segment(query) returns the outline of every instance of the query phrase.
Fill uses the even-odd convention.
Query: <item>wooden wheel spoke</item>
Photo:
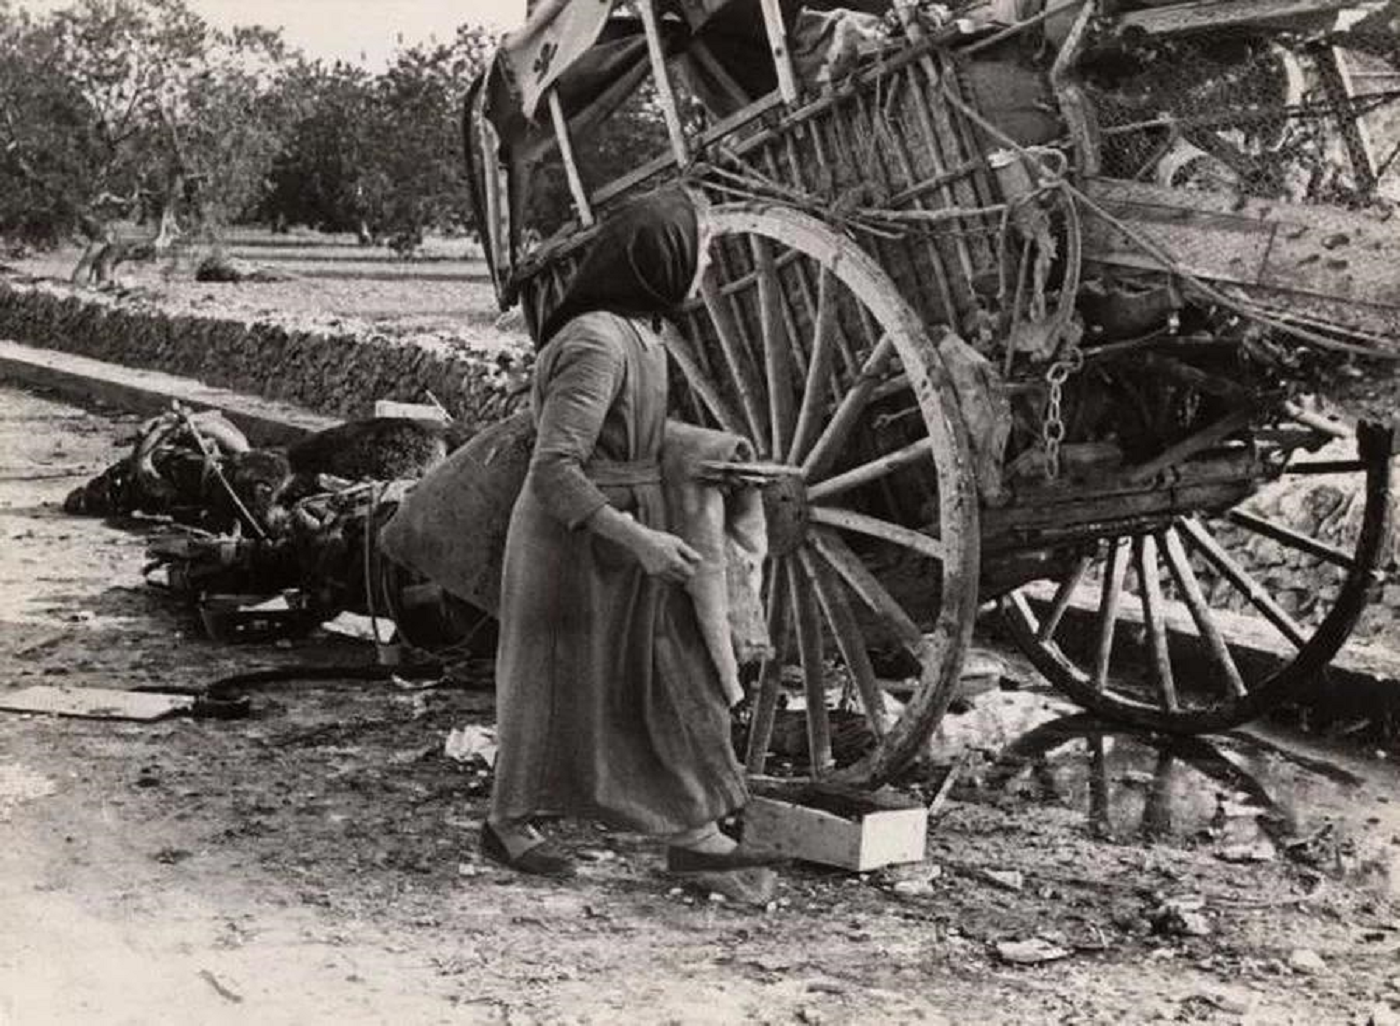
[[[756,698],[753,705],[745,757],[746,769],[754,774],[763,773],[776,715],[782,671],[788,655],[788,637],[791,620],[791,608],[787,598],[788,590],[788,578],[785,560],[774,560],[771,566],[771,583],[768,596],[767,624],[775,655],[761,663],[759,672]]]
[[[1139,597],[1151,651],[1150,665],[1162,707],[1169,711],[1179,710],[1167,638],[1164,603],[1160,584],[1156,539],[1151,535],[1141,535],[1134,540],[1134,558],[1138,581]]]
[[[811,523],[840,528],[881,539],[915,551],[923,556],[941,561],[946,557],[946,550],[941,540],[910,528],[871,516],[848,510],[822,506],[814,506],[808,511]]]
[[[883,736],[885,729],[885,711],[884,694],[880,688],[858,623],[843,588],[834,578],[833,572],[824,567],[809,548],[805,547],[799,552],[803,568],[816,590],[817,600],[830,627],[847,668],[856,685],[867,721],[876,738]]]
[[[861,560],[835,532],[823,527],[812,531],[811,542],[815,550],[865,604],[891,627],[899,639],[908,646],[915,647],[922,645],[923,634],[915,623]]]
[[[1193,620],[1213,659],[1224,675],[1231,693],[1236,697],[1243,697],[1247,692],[1247,688],[1231,653],[1211,613],[1197,577],[1189,562],[1187,554],[1175,529],[1169,529],[1161,536],[1163,556]]]
[[[833,368],[835,351],[834,329],[837,304],[833,293],[835,282],[830,270],[824,265],[820,273],[813,334],[804,393],[788,455],[788,463],[796,463],[805,456],[816,436],[820,411],[824,403],[826,384]]]
[[[733,411],[702,366],[688,340],[677,331],[667,331],[665,335],[667,351],[680,369],[689,387],[705,406],[723,430],[743,436],[746,432],[740,417]]]
[[[1281,608],[1264,587],[1254,580],[1220,545],[1200,522],[1193,518],[1185,518],[1180,521],[1180,528],[1191,545],[1275,627],[1296,647],[1302,648],[1306,641],[1306,636],[1302,628]]]
[[[1267,519],[1239,509],[1232,509],[1225,514],[1227,519],[1240,526],[1292,548],[1316,557],[1340,567],[1350,570],[1356,566],[1354,558],[1348,553]]]
[[[1086,556],[1079,559],[1071,573],[1060,582],[1044,619],[1040,621],[1036,634],[1037,640],[1044,642],[1051,641],[1067,609],[1074,594],[1093,562],[1093,556]]]
[[[825,499],[872,482],[889,475],[904,467],[927,458],[932,452],[932,438],[925,437],[892,452],[808,487],[808,498],[814,501]]]
[[[770,243],[765,239],[755,236],[750,239],[758,286],[760,317],[770,423],[771,452],[776,459],[787,453],[794,426],[793,392],[794,370],[791,349],[794,342],[787,329],[782,288]]]
[[[819,474],[842,450],[857,422],[869,403],[872,391],[878,383],[895,351],[893,338],[886,334],[877,343],[827,425],[804,459],[802,466],[804,475],[810,479]]]
[[[1106,686],[1126,565],[1126,541],[1121,539],[1110,540],[1108,564],[1102,587],[1098,616],[1098,631],[1093,672],[1091,682],[1096,691],[1103,692]]]
[[[770,452],[767,418],[764,413],[764,405],[761,401],[758,384],[753,380],[746,350],[738,333],[737,326],[716,284],[712,272],[702,275],[701,290],[702,301],[715,328],[730,376],[739,395],[748,427],[748,434],[765,454]]]
[[[802,665],[806,703],[806,721],[810,767],[813,776],[823,776],[833,765],[829,717],[826,701],[825,679],[821,625],[811,589],[807,587],[796,560],[787,560],[786,565],[800,657]]]

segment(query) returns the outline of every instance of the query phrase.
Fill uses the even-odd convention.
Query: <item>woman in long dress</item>
[[[732,747],[727,703],[683,584],[700,562],[699,554],[667,529],[659,467],[667,398],[667,358],[660,330],[662,317],[675,311],[697,287],[708,243],[701,198],[675,187],[635,202],[604,224],[563,300],[541,326],[532,401],[538,436],[526,482],[514,508],[506,542],[496,672],[499,751],[490,813],[483,831],[483,851],[497,861],[526,872],[568,876],[571,860],[530,823],[541,814],[585,817],[668,838],[668,866],[676,871],[720,871],[759,864],[717,829],[717,821],[747,801],[745,779]]]

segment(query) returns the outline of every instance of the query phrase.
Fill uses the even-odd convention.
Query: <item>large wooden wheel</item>
[[[850,239],[813,217],[770,204],[714,207],[713,262],[687,315],[687,331],[671,345],[679,405],[687,419],[737,433],[752,441],[761,463],[749,471],[762,483],[770,544],[764,590],[775,657],[761,665],[753,695],[745,758],[750,773],[765,773],[775,717],[783,706],[806,709],[806,768],[811,776],[867,786],[888,779],[916,755],[953,696],[975,615],[978,566],[977,494],[964,424],[936,343],[876,261]],[[860,744],[833,744],[833,708],[843,700],[864,714]],[[876,672],[882,658],[914,681],[902,703],[884,692]]]
[[[1020,589],[1002,598],[1002,612],[1016,640],[1040,672],[1081,706],[1115,720],[1172,733],[1192,733],[1225,729],[1244,723],[1315,683],[1350,634],[1378,578],[1377,565],[1386,558],[1391,527],[1392,429],[1361,425],[1354,460],[1301,459],[1288,463],[1282,479],[1304,475],[1327,486],[1348,505],[1360,503],[1359,530],[1348,550],[1261,514],[1246,503],[1215,516],[1187,514],[1106,538],[1084,552],[1059,578]],[[1308,593],[1284,595],[1263,564],[1287,565],[1292,554],[1292,578],[1306,580]],[[1265,558],[1250,558],[1264,548]]]

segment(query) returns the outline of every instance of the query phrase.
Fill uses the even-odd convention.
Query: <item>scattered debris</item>
[[[1288,966],[1296,972],[1308,975],[1317,975],[1327,972],[1326,963],[1315,950],[1304,948],[1298,948],[1291,952],[1288,959]]]
[[[224,999],[235,1004],[242,1003],[244,999],[241,995],[224,984],[208,969],[200,969],[199,976],[203,979]]]
[[[1216,851],[1216,857],[1223,861],[1233,863],[1258,863],[1274,861],[1277,856],[1277,852],[1272,843],[1266,840],[1262,840],[1250,843],[1228,845]]]
[[[1011,964],[1032,965],[1055,961],[1069,957],[1071,952],[1067,949],[1039,937],[1018,941],[1001,941],[996,943],[995,950],[1000,959]]]
[[[1148,918],[1154,932],[1160,935],[1181,937],[1186,936],[1202,937],[1209,936],[1214,930],[1204,910],[1204,900],[1198,897],[1182,897],[1167,900],[1151,912]]]
[[[1024,874],[1018,870],[1004,870],[984,869],[978,874],[982,879],[1000,888],[1010,891],[1018,892],[1024,889]]]
[[[473,725],[468,725],[451,730],[446,738],[443,751],[447,758],[460,763],[479,761],[489,766],[493,765],[497,754],[497,747],[494,729]]]
[[[14,808],[22,802],[51,795],[57,790],[52,780],[18,764],[0,764],[0,822],[6,822]]]

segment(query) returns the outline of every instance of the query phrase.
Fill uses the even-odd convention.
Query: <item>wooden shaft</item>
[[[1232,694],[1237,697],[1244,697],[1247,692],[1246,686],[1224,639],[1216,625],[1197,577],[1176,531],[1168,530],[1162,534],[1162,552],[1183,599],[1201,636],[1224,675]]]
[[[770,569],[771,579],[767,615],[767,622],[774,653],[773,657],[764,661],[760,667],[757,694],[750,723],[745,762],[747,771],[752,774],[761,774],[764,770],[777,709],[782,669],[787,657],[791,607],[787,597],[788,577],[784,559],[774,559]]]
[[[1163,599],[1159,576],[1156,541],[1154,535],[1141,535],[1134,540],[1134,557],[1138,580],[1139,598],[1150,644],[1152,670],[1162,707],[1169,712],[1179,711],[1167,638]]]
[[[1196,550],[1216,568],[1218,572],[1243,594],[1250,603],[1293,644],[1300,649],[1306,644],[1306,637],[1302,629],[1276,602],[1219,544],[1195,518],[1183,518],[1179,527]]]
[[[894,342],[892,336],[884,335],[875,346],[855,381],[802,464],[804,476],[811,477],[821,472],[842,450],[858,419],[867,406],[870,394],[894,353]]]
[[[932,439],[926,436],[918,440],[872,461],[857,466],[840,474],[809,486],[808,498],[813,501],[829,498],[887,476],[904,467],[919,461],[932,452]]]
[[[568,184],[581,225],[587,227],[594,223],[594,216],[576,163],[566,118],[556,89],[551,89],[548,94],[548,103],[555,135]]]
[[[826,701],[824,665],[821,628],[810,585],[804,578],[795,559],[786,561],[803,674],[806,703],[806,721],[810,769],[814,777],[824,776],[833,766],[830,736],[830,727]]]
[[[780,94],[786,103],[793,104],[798,100],[799,95],[798,86],[787,44],[786,32],[782,17],[779,0],[760,0],[770,51],[774,60]]]
[[[771,452],[766,421],[755,384],[751,381],[746,348],[736,332],[736,323],[714,283],[714,276],[707,272],[702,278],[701,291],[702,299],[718,335],[722,352],[741,402],[749,428],[749,434],[763,454]]]
[[[884,694],[879,685],[866,648],[865,639],[841,585],[832,579],[832,572],[824,568],[809,546],[805,546],[798,552],[803,568],[816,590],[817,599],[830,626],[848,670],[856,684],[868,725],[877,739],[886,732]]]
[[[922,645],[922,631],[859,558],[833,530],[820,528],[812,531],[810,541],[815,551],[845,582],[875,614],[886,622],[905,645],[914,646]]]
[[[1093,561],[1092,557],[1086,556],[1079,559],[1071,573],[1059,584],[1049,609],[1038,627],[1036,636],[1038,641],[1045,643],[1051,641],[1075,592]]]
[[[942,541],[916,530],[871,516],[848,510],[815,505],[808,511],[811,523],[841,528],[884,540],[913,550],[922,556],[941,561],[946,557],[946,549]]]
[[[670,80],[654,7],[652,0],[635,0],[642,20],[652,72],[657,91],[658,101],[662,109],[673,156],[678,166],[683,167],[689,163],[689,152],[680,119],[673,88]]]
[[[1124,479],[1130,483],[1137,484],[1149,482],[1158,474],[1200,452],[1213,447],[1248,426],[1255,412],[1251,406],[1227,414],[1211,424],[1169,447],[1156,457],[1131,469]]]
[[[829,268],[822,266],[818,284],[817,308],[813,318],[813,336],[803,397],[787,459],[788,463],[796,463],[805,456],[817,433],[818,413],[823,405],[823,398],[834,361],[833,325],[836,314],[836,302],[833,293],[834,276]]]
[[[1101,692],[1105,690],[1110,666],[1114,636],[1126,565],[1126,542],[1121,539],[1113,539],[1109,542],[1110,548],[1107,572],[1103,582],[1098,618],[1099,633],[1096,646],[1092,683],[1094,688]]]

